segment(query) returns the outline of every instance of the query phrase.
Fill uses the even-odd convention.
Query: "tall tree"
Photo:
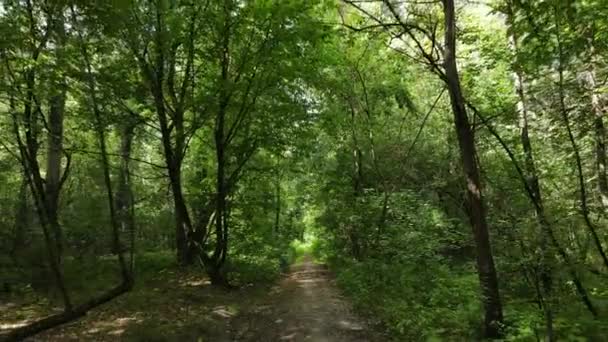
[[[456,61],[456,15],[453,0],[443,0],[445,31],[444,63],[446,82],[450,96],[456,131],[459,144],[462,162],[467,184],[467,195],[469,203],[470,216],[477,249],[477,264],[485,309],[485,333],[487,337],[500,337],[503,322],[502,307],[499,294],[497,277],[492,254],[479,174],[479,170],[476,159],[476,150],[473,132],[467,115],[466,106],[462,93]]]

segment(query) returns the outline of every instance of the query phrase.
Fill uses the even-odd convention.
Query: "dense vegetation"
[[[157,0],[153,1],[1,0],[0,11],[0,299],[17,305],[2,307],[20,315],[2,314],[2,337],[17,340],[77,319],[131,290],[142,304],[154,297],[154,272],[167,269],[177,279],[205,274],[210,283],[222,289],[273,281],[299,253],[295,241],[305,242],[317,260],[329,264],[344,292],[361,312],[375,318],[397,340],[599,340],[608,333],[608,186],[605,117],[608,110],[608,10],[604,0],[436,0],[432,1],[354,0]],[[193,304],[210,298],[188,294]],[[20,309],[34,304],[39,308],[24,315]]]

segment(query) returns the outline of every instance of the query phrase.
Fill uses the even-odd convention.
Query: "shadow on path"
[[[292,266],[289,273],[258,303],[239,314],[232,322],[232,341],[303,341],[326,342],[348,342],[381,341],[387,340],[370,330],[366,323],[354,314],[350,305],[339,293],[325,266],[313,263],[311,256],[306,256],[303,261]]]

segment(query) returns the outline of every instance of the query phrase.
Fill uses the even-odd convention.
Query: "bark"
[[[467,187],[466,191],[470,209],[470,219],[477,251],[477,265],[482,293],[485,312],[485,336],[492,338],[499,337],[501,333],[501,327],[503,323],[502,307],[499,294],[498,281],[492,254],[486,217],[482,194],[478,165],[476,159],[476,150],[473,133],[468,119],[465,102],[462,94],[456,61],[455,12],[453,0],[443,0],[445,21],[445,43],[444,62],[445,74],[454,117],[454,121]]]

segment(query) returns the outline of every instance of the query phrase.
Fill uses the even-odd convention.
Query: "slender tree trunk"
[[[63,122],[66,92],[63,83],[58,94],[53,96],[50,100],[48,123],[49,128],[48,135],[47,165],[46,176],[46,196],[49,213],[49,219],[52,223],[58,220],[58,209],[61,171],[63,130]],[[54,224],[53,228],[59,256],[63,253],[63,236],[61,227]]]
[[[211,281],[216,285],[224,285],[225,281],[221,275],[221,260],[226,253],[226,244],[225,237],[227,228],[225,219],[227,214],[226,209],[226,199],[227,195],[226,190],[225,169],[226,165],[224,139],[224,130],[225,108],[220,110],[217,119],[215,136],[216,146],[216,160],[217,164],[216,185],[215,229],[215,237],[216,241],[214,254],[211,261],[215,264],[211,271]]]
[[[514,154],[505,142],[497,132],[480,113],[469,104],[468,104],[475,112],[492,135],[496,138],[507,154],[516,170],[519,177],[524,187],[526,194],[537,213],[544,214],[538,216],[539,225],[544,229],[547,237],[563,261],[570,275],[581,300],[592,315],[597,318],[598,313],[590,299],[590,298],[577,273],[576,265],[571,261],[566,249],[561,246],[553,231],[550,223],[545,215],[541,204],[534,195],[533,191],[529,186],[526,176],[522,168],[516,159]]]
[[[23,116],[21,120],[17,118],[16,114],[13,117],[13,132],[18,143],[23,170],[32,194],[34,206],[38,215],[48,253],[48,260],[52,275],[63,301],[65,311],[70,311],[72,307],[71,300],[64,279],[60,263],[60,253],[55,235],[56,232],[61,230],[58,220],[52,218],[57,216],[50,215],[49,202],[46,197],[46,188],[45,181],[42,177],[38,157],[39,143],[38,139],[39,127],[38,117],[40,110],[36,95],[36,65],[42,49],[48,41],[44,40],[39,46],[30,51],[30,58],[33,63],[24,73],[25,83],[25,96],[23,110]],[[37,35],[35,31],[36,25],[33,4],[29,1],[24,5],[29,21],[31,38],[35,41]],[[11,112],[16,113],[15,101],[11,97],[10,104]],[[21,121],[23,124],[25,139],[22,139],[20,125]],[[49,15],[46,19],[50,23],[54,21]],[[53,30],[54,25],[50,25],[46,30]],[[48,38],[52,32],[46,32]]]
[[[569,112],[566,106],[566,102],[564,85],[563,54],[563,48],[561,40],[561,36],[557,8],[555,8],[556,34],[557,41],[558,63],[557,69],[558,77],[559,108],[574,155],[579,185],[580,203],[580,207],[583,218],[596,248],[606,268],[608,268],[608,257],[602,246],[597,230],[590,217],[590,211],[588,205],[587,191],[580,152],[579,148],[574,135],[570,121]]]
[[[40,168],[37,158],[39,143],[37,139],[37,121],[33,113],[33,103],[35,84],[35,70],[28,70],[26,73],[26,100],[24,105],[22,121],[15,114],[13,117],[13,133],[18,143],[24,175],[31,191],[34,205],[42,229],[47,252],[50,269],[63,301],[65,311],[70,311],[72,307],[71,299],[68,292],[64,279],[58,256],[57,245],[54,239],[52,224],[49,219],[44,181],[41,175]],[[25,126],[25,142],[21,137],[21,130],[18,123],[23,121]],[[11,113],[16,113],[16,110],[13,98],[10,102]],[[37,61],[37,55],[33,54],[32,59]],[[57,220],[53,223],[58,224]]]
[[[595,133],[596,149],[596,163],[597,181],[600,203],[605,213],[608,211],[608,179],[606,167],[607,167],[606,144],[606,129],[604,124],[605,110],[602,105],[602,100],[598,92],[596,78],[596,69],[597,57],[592,39],[588,44],[591,57],[588,69],[586,73],[586,79],[590,94],[591,108],[593,113]]]
[[[456,60],[455,12],[453,0],[443,0],[445,21],[445,42],[444,65],[454,118],[455,127],[460,148],[460,152],[464,171],[467,183],[467,196],[470,208],[470,218],[477,250],[477,265],[485,310],[485,336],[491,338],[500,336],[503,322],[502,307],[499,294],[498,281],[492,253],[481,188],[478,165],[476,159],[476,150],[473,133],[467,115],[464,99],[462,95]]]
[[[16,119],[13,129],[20,148],[20,152],[25,173],[31,189],[49,253],[51,268],[60,288],[64,300],[65,308],[63,313],[52,315],[11,331],[5,338],[9,341],[18,341],[43,331],[68,322],[84,315],[92,308],[107,302],[130,289],[132,285],[130,278],[124,276],[125,272],[123,266],[123,283],[111,289],[97,297],[75,307],[72,306],[63,281],[63,276],[55,255],[57,246],[52,242],[52,237],[49,231],[49,214],[48,201],[44,189],[39,167],[36,157],[32,152],[36,150],[37,143],[31,134],[30,130],[26,128],[26,145],[22,141]],[[107,159],[104,158],[104,177],[107,185],[109,180]],[[31,120],[31,108],[26,104],[24,114],[26,121]],[[83,44],[83,50],[87,65],[87,71],[90,82],[92,81],[90,66],[86,57],[86,51]],[[93,102],[95,106],[95,90],[90,83]],[[105,157],[105,146],[102,138],[100,139],[103,154]],[[117,230],[113,229],[114,242],[118,240]],[[108,186],[108,193],[111,201],[111,187]],[[33,82],[27,87],[33,90]],[[100,117],[96,115],[98,122]],[[114,204],[110,201],[112,208]]]
[[[544,207],[532,148],[529,136],[528,117],[524,86],[525,86],[523,74],[519,71],[515,72],[516,89],[519,99],[517,106],[520,119],[520,128],[521,132],[520,137],[524,152],[525,158],[525,166],[527,174],[527,182],[538,205],[535,208],[535,213],[537,218],[545,216],[544,211]],[[546,341],[554,341],[553,322],[551,304],[552,280],[547,240],[548,242],[547,230],[552,228],[548,226],[542,219],[541,224],[540,238],[539,275],[542,285],[542,289],[543,297],[539,298],[542,303],[545,316],[546,337]]]
[[[49,100],[49,114],[47,120],[48,125],[47,152],[47,161],[45,186],[48,214],[57,247],[57,255],[60,259],[63,252],[63,234],[61,226],[58,223],[58,210],[61,181],[61,169],[63,146],[63,125],[67,87],[65,81],[65,77],[61,76],[52,86],[52,94]],[[56,66],[61,69],[61,64],[65,63],[64,56],[65,34],[64,19],[57,19],[54,24],[55,33],[57,45],[55,48],[56,62]]]
[[[166,158],[168,165],[169,178],[171,185],[174,203],[176,230],[175,232],[177,257],[178,263],[183,266],[189,264],[187,236],[187,232],[191,231],[192,226],[185,199],[183,195],[181,180],[181,163],[177,163],[170,158]]]
[[[132,148],[132,144],[134,136],[134,132],[137,122],[134,120],[122,126],[121,137],[121,146],[120,151],[121,159],[118,178],[118,187],[115,200],[116,202],[117,216],[120,227],[121,233],[129,233],[129,265],[130,273],[133,274],[134,270],[135,234],[134,201],[130,178],[130,159]]]
[[[278,235],[279,233],[280,227],[281,211],[282,207],[281,202],[281,181],[280,172],[277,168],[277,175],[275,181],[275,212],[274,229],[273,229],[275,234]],[[278,169],[278,164],[277,167]]]
[[[19,251],[23,248],[25,243],[27,230],[28,230],[31,223],[29,217],[30,217],[29,212],[28,198],[27,194],[28,186],[27,180],[24,174],[23,176],[19,190],[18,201],[15,209],[15,213],[14,234],[10,254],[12,259],[15,264],[19,264]]]
[[[48,191],[44,180],[41,175],[40,165],[37,158],[39,146],[38,135],[38,118],[40,110],[36,97],[36,64],[42,48],[47,44],[45,39],[40,44],[31,51],[31,63],[24,72],[25,84],[25,96],[22,117],[18,117],[14,97],[9,98],[9,105],[13,120],[13,133],[19,148],[20,160],[23,171],[25,182],[29,187],[31,192],[35,209],[40,222],[48,255],[48,260],[52,275],[64,304],[64,311],[61,315],[68,315],[74,311],[59,262],[60,258],[55,232],[60,229],[55,206],[55,214],[51,214],[52,208],[47,197]],[[24,327],[16,329],[6,336],[6,340],[20,340],[38,331],[34,331],[42,326],[35,322]],[[30,35],[37,46],[35,29],[36,25],[33,4],[28,1],[25,5],[25,10],[30,21]],[[57,133],[57,121],[58,117],[62,118],[63,111],[62,104],[50,102],[52,114],[61,114],[54,117],[54,122],[49,124],[49,134]],[[59,170],[56,174],[50,175],[52,181],[56,175],[56,192],[49,195],[57,195],[62,181]],[[53,30],[56,24],[49,13],[47,19],[47,30]],[[58,140],[56,136],[49,136],[49,145],[56,149]],[[54,159],[55,155],[50,147],[49,153]],[[53,32],[47,31],[44,36],[48,37]],[[60,163],[54,162],[53,168]],[[63,21],[60,21],[59,25],[63,25]],[[24,133],[24,140],[22,136],[22,129]],[[61,151],[60,142],[58,151]],[[60,89],[60,94],[65,89]],[[47,180],[49,175],[47,169]],[[49,325],[42,325],[43,328]],[[60,49],[62,44],[58,44]],[[53,169],[51,173],[57,171]]]
[[[215,211],[215,247],[213,255],[207,262],[206,268],[211,280],[212,284],[217,285],[224,286],[228,285],[225,277],[222,272],[222,267],[227,257],[228,237],[228,233],[227,218],[228,214],[227,207],[227,200],[228,192],[226,180],[227,153],[226,121],[226,117],[228,113],[229,99],[228,87],[230,80],[230,46],[231,24],[230,20],[231,0],[224,0],[223,5],[223,33],[219,44],[220,78],[220,87],[218,103],[218,109],[215,120],[214,134],[216,158],[216,178]]]
[[[529,120],[525,86],[525,79],[523,71],[516,65],[514,69],[514,73],[513,77],[518,98],[517,111],[519,116],[520,138],[524,152],[526,176],[527,183],[536,204],[534,207],[536,216],[540,223],[540,238],[539,275],[542,286],[542,291],[538,290],[539,296],[539,301],[542,305],[545,317],[545,323],[546,341],[554,341],[553,318],[551,306],[552,284],[552,271],[550,267],[549,253],[547,243],[549,239],[547,231],[552,229],[543,218],[545,217],[544,208],[536,166],[532,146],[529,135]],[[518,41],[517,35],[513,32],[510,38],[513,52],[517,55],[518,51]],[[508,22],[511,23],[513,16],[511,7],[508,14]]]
[[[363,167],[363,155],[358,143],[355,120],[355,109],[352,103],[350,103],[351,115],[351,129],[353,148],[353,160],[353,195],[356,202],[363,195],[363,184],[364,180]],[[356,224],[351,221],[348,227],[347,225],[347,232],[349,241],[351,246],[350,250],[353,258],[357,261],[361,261],[362,257],[362,249]]]
[[[112,233],[112,237],[113,251],[117,258],[121,273],[123,283],[129,291],[133,283],[133,278],[126,263],[120,240],[120,227],[114,194],[113,186],[110,173],[110,162],[107,151],[107,147],[105,131],[106,127],[98,100],[97,95],[97,86],[95,77],[92,71],[91,58],[90,58],[86,43],[81,33],[79,32],[81,54],[84,62],[85,73],[85,81],[87,85],[90,98],[90,105],[94,115],[95,121],[95,128],[101,155],[102,172],[107,195],[107,202],[109,210]],[[71,7],[73,23],[77,22],[76,15],[73,7]]]
[[[193,229],[183,193],[181,181],[181,168],[184,150],[177,147],[183,146],[183,142],[178,141],[174,147],[172,141],[172,128],[170,124],[165,105],[165,94],[164,90],[166,55],[165,49],[166,43],[164,39],[166,34],[164,18],[165,14],[164,2],[160,1],[156,3],[155,33],[154,37],[156,45],[154,67],[140,60],[142,72],[147,80],[153,97],[157,116],[159,120],[163,150],[173,197],[174,207],[176,248],[176,255],[178,264],[183,266],[189,263],[187,233]],[[179,121],[184,112],[176,111],[175,118]]]
[[[224,130],[227,105],[226,99],[221,99],[220,108],[216,120],[215,136],[216,152],[216,185],[215,208],[215,249],[210,262],[215,264],[209,268],[211,280],[215,285],[226,285],[226,282],[221,273],[222,264],[227,255],[227,232],[228,228],[226,224],[227,212],[227,199],[226,176],[226,151]]]
[[[596,143],[596,162],[599,194],[600,198],[600,202],[605,212],[608,210],[608,182],[606,168],[607,164],[606,151],[606,131],[603,119],[605,114],[599,105],[598,94],[592,94],[592,100],[594,116],[594,123]]]
[[[517,106],[520,120],[520,137],[524,152],[528,186],[531,190],[534,198],[538,205],[535,208],[535,213],[537,218],[545,216],[544,212],[544,208],[532,147],[529,136],[528,115],[524,86],[525,86],[523,74],[519,71],[515,71],[515,75],[516,89],[519,99]],[[540,236],[539,276],[542,284],[542,293],[545,293],[539,300],[541,301],[545,316],[546,341],[554,341],[553,322],[551,304],[552,280],[549,256],[547,243],[548,239],[547,234],[547,230],[552,228],[543,223],[541,227]]]

